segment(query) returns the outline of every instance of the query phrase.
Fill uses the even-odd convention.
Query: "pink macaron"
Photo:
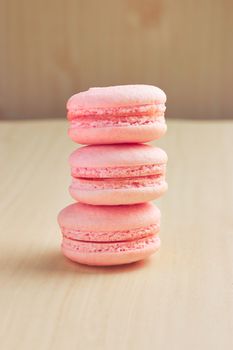
[[[116,145],[92,145],[79,148],[71,154],[69,161],[71,168],[72,182],[69,188],[70,194],[74,199],[83,203],[95,205],[118,205],[142,203],[148,201],[153,200],[161,196],[167,189],[167,184],[165,179],[167,156],[165,152],[159,148],[144,144],[120,144]]]
[[[129,206],[92,206],[80,203],[74,203],[63,209],[58,216],[58,222],[63,236],[62,245],[62,251],[64,255],[73,261],[89,265],[112,265],[125,264],[137,261],[146,258],[158,250],[160,246],[160,240],[158,236],[160,228],[160,212],[158,208],[151,203],[146,203]]]
[[[164,116],[165,110],[166,95],[162,90],[157,87],[149,85],[123,85],[119,86],[114,86],[98,88],[91,88],[88,90],[74,95],[68,100],[67,107],[68,112],[67,117],[70,123],[70,125],[68,133],[72,140],[81,144],[103,144],[147,142],[162,137],[166,131],[166,125]]]

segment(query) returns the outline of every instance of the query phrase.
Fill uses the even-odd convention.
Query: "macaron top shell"
[[[68,206],[61,211],[58,216],[58,222],[60,227],[88,231],[88,230],[97,232],[108,231],[129,230],[148,226],[158,224],[161,216],[160,211],[156,206],[149,202],[147,203],[137,204],[129,206],[128,205],[114,206],[95,206],[79,203],[75,203]]]
[[[109,167],[130,166],[145,165],[162,164],[166,164],[167,160],[167,155],[162,149],[148,145],[144,144],[119,144],[117,145],[94,145],[86,146],[79,148],[73,152],[70,156],[69,161],[71,167],[85,167],[89,168],[94,167]]]
[[[103,87],[99,87],[91,88],[88,90],[74,95],[69,99],[67,103],[67,107],[68,111],[74,112],[80,109],[83,110],[90,108],[104,108],[115,107],[132,106],[152,104],[164,104],[166,101],[166,96],[164,92],[159,88],[151,85],[142,85],[126,85]]]

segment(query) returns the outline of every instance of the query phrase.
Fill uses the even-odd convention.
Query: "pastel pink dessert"
[[[72,182],[69,188],[70,194],[74,199],[83,203],[95,205],[116,205],[141,203],[155,199],[161,196],[167,189],[167,184],[165,179],[167,156],[165,152],[159,148],[143,144],[121,144],[119,145],[92,145],[79,148],[71,154],[69,161],[71,168]]]
[[[160,228],[160,212],[158,208],[151,203],[146,203],[129,206],[92,206],[80,203],[74,203],[63,209],[58,216],[58,221],[63,237],[61,249],[64,255],[68,258],[76,262],[89,265],[110,265],[125,264],[137,261],[146,258],[158,250],[160,246],[160,240],[158,236]]]
[[[91,88],[87,91],[81,92],[72,96],[68,101],[67,106],[68,113],[67,115],[70,125],[68,133],[72,140],[81,144],[103,144],[147,142],[159,138],[165,134],[167,128],[164,116],[165,110],[166,95],[162,90],[157,87],[149,85],[123,85],[119,86],[114,86],[98,88]]]

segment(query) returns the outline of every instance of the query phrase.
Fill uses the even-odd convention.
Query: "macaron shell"
[[[62,209],[58,215],[58,223],[61,228],[65,227],[65,228],[74,230],[93,231],[96,233],[106,231],[110,232],[115,231],[131,230],[158,224],[160,221],[161,214],[159,208],[152,203],[146,203],[127,206],[129,205],[113,206],[94,206],[81,203],[73,203]]]
[[[157,103],[157,104],[166,102],[166,95],[160,88],[150,85],[137,84],[139,85],[124,85],[104,87],[100,87],[90,88],[89,90],[81,92],[72,96],[67,103],[67,109],[70,111],[74,111],[78,109],[99,108],[103,108],[117,106],[125,106],[147,104]]]
[[[92,145],[81,147],[72,152],[69,158],[69,162],[72,167],[104,167],[129,166],[151,164],[163,164],[167,162],[167,154],[161,149],[150,145],[142,144],[123,144],[117,145],[111,144],[113,145]]]
[[[87,244],[86,243],[85,250],[81,251],[77,250],[78,245],[72,249],[68,248],[64,242],[63,243],[61,248],[64,255],[71,260],[82,264],[98,266],[106,266],[115,265],[126,264],[138,261],[147,258],[154,253],[160,248],[160,241],[159,237],[155,236],[149,240],[147,239],[144,244],[137,244],[135,241],[135,245],[131,244],[130,247],[126,248],[122,251],[119,251],[118,245],[114,250],[110,244],[108,252],[108,243],[104,243],[104,250],[101,249],[101,245],[98,245],[96,252],[93,252],[93,247],[91,243],[89,243],[90,247],[90,252]]]
[[[167,185],[166,180],[151,187],[125,189],[92,190],[82,190],[75,188],[72,184],[69,188],[70,195],[76,200],[86,204],[97,205],[124,205],[142,203],[154,200],[162,196],[167,190]]]
[[[70,127],[68,130],[68,135],[74,142],[82,144],[91,144],[95,145],[102,144],[111,144],[132,143],[139,142],[137,143],[149,142],[160,138],[166,133],[167,127],[165,122],[154,123],[150,125],[145,125],[121,127],[90,128],[86,128]]]

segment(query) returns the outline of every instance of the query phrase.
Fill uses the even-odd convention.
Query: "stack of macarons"
[[[158,235],[160,228],[160,211],[151,201],[160,197],[167,189],[167,184],[165,179],[167,158],[166,153],[159,148],[144,143],[158,139],[166,133],[166,124],[164,116],[166,97],[165,93],[157,87],[146,85],[123,85],[114,87],[93,88],[72,96],[67,102],[68,118],[70,124],[68,134],[74,142],[87,145],[76,149],[69,157],[72,179],[69,191],[76,202],[63,209],[58,216],[58,221],[62,234],[62,251],[65,256],[74,261],[90,265],[114,265],[134,262],[146,258],[159,249],[160,245],[160,239]]]

